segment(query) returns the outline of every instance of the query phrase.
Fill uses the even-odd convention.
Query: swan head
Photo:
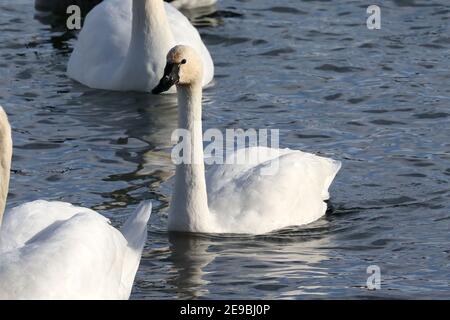
[[[177,45],[168,52],[164,74],[159,83],[152,91],[153,94],[158,94],[169,90],[173,85],[182,86],[191,86],[197,84],[202,85],[203,67],[202,62],[199,54],[192,47],[183,45]]]

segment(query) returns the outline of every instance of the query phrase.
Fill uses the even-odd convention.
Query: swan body
[[[156,85],[164,70],[164,58],[169,49],[176,44],[188,44],[198,50],[205,65],[203,79],[203,85],[207,84],[213,79],[214,67],[211,56],[202,41],[198,32],[191,24],[186,17],[170,4],[165,3],[161,0],[105,0],[94,8],[87,16],[83,27],[68,63],[67,73],[69,77],[87,86],[99,89],[123,91],[140,91],[149,92]]]
[[[341,166],[340,162],[297,150],[260,147],[254,147],[237,150],[225,163],[236,163],[236,159],[243,154],[249,159],[258,159],[246,165],[215,165],[206,172],[206,182],[210,214],[212,218],[212,225],[217,232],[225,233],[229,232],[240,233],[254,233],[259,234],[289,226],[302,225],[313,222],[323,216],[327,209],[327,205],[324,201],[329,199],[328,189]],[[270,172],[273,167],[277,174],[263,174],[264,170]]]
[[[189,232],[261,234],[292,225],[301,225],[313,222],[325,214],[327,207],[325,202],[329,197],[328,189],[340,168],[341,162],[296,150],[259,147],[246,148],[238,150],[227,158],[224,165],[214,165],[205,173],[202,134],[201,104],[202,96],[201,79],[202,73],[202,62],[195,50],[187,46],[176,46],[168,53],[167,60],[166,73],[152,93],[159,93],[167,89],[173,84],[177,85],[178,98],[179,128],[187,130],[191,136],[187,153],[191,155],[190,163],[177,164],[174,189],[169,212],[169,230]],[[254,160],[241,164],[242,155]]]
[[[69,203],[38,200],[16,207],[6,212],[2,218],[3,210],[0,215],[0,299],[128,299],[139,264],[141,255],[147,236],[147,225],[151,212],[151,203],[143,203],[129,218],[120,231],[112,227],[108,219],[90,209],[73,206]],[[4,156],[8,148],[6,142],[11,139],[2,135],[10,130],[3,110],[0,106],[1,158],[1,185],[7,183],[3,178],[4,169],[8,169],[8,156]]]

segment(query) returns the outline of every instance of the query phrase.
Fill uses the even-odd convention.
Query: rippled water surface
[[[39,198],[67,201],[96,209],[119,226],[142,199],[153,199],[154,207],[148,239],[132,298],[200,298],[204,299],[267,298],[299,299],[310,298],[450,298],[450,224],[450,125],[450,3],[446,1],[404,0],[378,1],[382,9],[382,30],[370,31],[366,28],[366,7],[361,1],[267,0],[220,0],[216,7],[187,12],[199,29],[215,60],[216,74],[214,85],[206,90],[204,100],[204,128],[280,128],[282,146],[318,153],[341,160],[343,167],[331,189],[331,207],[326,217],[308,226],[288,228],[271,234],[254,237],[169,234],[166,230],[167,210],[171,192],[174,167],[170,160],[170,134],[176,126],[176,100],[174,96],[157,97],[147,94],[106,92],[86,88],[68,79],[64,71],[77,34],[66,32],[60,20],[35,12],[32,0],[2,0],[0,4],[0,102],[9,114],[14,136],[13,170],[8,207]],[[382,275],[382,290],[370,291],[366,287],[368,265],[379,265]]]

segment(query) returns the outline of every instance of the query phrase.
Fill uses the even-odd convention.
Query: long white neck
[[[155,86],[163,74],[165,57],[168,51],[175,45],[175,41],[172,32],[167,16],[163,0],[133,0],[132,7],[132,27],[129,51],[124,64],[122,72],[130,79],[129,74],[132,74],[136,82],[151,89]],[[150,78],[155,80],[151,83],[146,83]]]
[[[10,172],[12,155],[12,148],[11,129],[8,121],[7,116],[3,109],[0,106],[0,230],[1,228],[2,220],[6,204],[8,192],[10,176]]]
[[[168,40],[173,40],[173,36],[167,17],[163,0],[133,0],[132,11],[132,29],[131,46],[138,46],[142,47],[143,42],[146,43],[159,44]],[[164,59],[167,53],[164,51],[163,57]]]
[[[177,86],[178,97],[179,128],[187,130],[190,134],[190,141],[187,142],[189,150],[182,150],[191,155],[191,162],[177,165],[176,171],[174,191],[170,207],[169,218],[169,230],[176,231],[183,231],[198,232],[206,230],[210,224],[210,215],[208,207],[204,160],[202,130],[202,88],[201,82],[186,86]]]

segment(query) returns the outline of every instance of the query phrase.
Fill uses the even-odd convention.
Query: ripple
[[[336,100],[340,98],[343,94],[341,93],[336,93],[336,94],[325,96],[324,99],[330,101]]]
[[[296,51],[292,48],[287,47],[287,48],[276,49],[265,52],[260,54],[262,56],[268,56],[275,57],[286,54],[291,54],[295,52]]]
[[[407,174],[400,174],[397,176],[406,177],[419,178],[423,178],[427,177],[427,175],[419,173],[409,173]]]
[[[347,66],[338,66],[330,64],[324,64],[320,66],[315,68],[316,70],[327,71],[331,71],[339,73],[344,73],[361,71],[365,70],[363,68]]]
[[[277,291],[283,288],[289,287],[287,285],[275,284],[266,284],[264,285],[258,285],[254,286],[255,289],[265,291]]]
[[[420,119],[443,119],[449,117],[450,114],[449,113],[441,112],[434,113],[432,112],[428,112],[426,113],[414,114],[414,116]]]
[[[35,143],[30,143],[23,145],[19,145],[15,147],[19,149],[32,150],[42,150],[55,149],[60,148],[60,144],[41,142],[37,142]]]
[[[295,136],[300,139],[331,139],[332,137],[325,135],[315,134],[317,135],[312,134],[308,135],[309,134],[296,134]]]
[[[367,42],[367,43],[362,44],[358,47],[361,48],[376,48],[379,46],[375,43],[371,43]]]
[[[227,46],[230,46],[240,44],[251,41],[253,39],[242,37],[227,37],[219,35],[209,34],[204,34],[203,39],[212,45],[219,44]]]
[[[370,121],[370,123],[378,125],[388,126],[395,125],[405,125],[406,123],[398,121],[391,120],[385,119],[378,119]]]
[[[444,49],[447,47],[444,47],[444,46],[432,43],[426,43],[424,44],[420,44],[421,47],[433,49]]]
[[[292,7],[274,6],[276,7],[271,7],[265,10],[272,12],[298,15],[305,15],[309,13]]]
[[[353,98],[346,100],[350,103],[353,104],[357,104],[365,101],[369,99],[371,97],[366,96],[364,97]]]

